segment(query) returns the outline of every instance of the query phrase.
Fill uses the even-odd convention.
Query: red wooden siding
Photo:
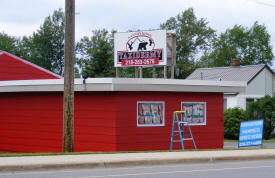
[[[116,137],[115,133],[116,129],[115,124],[115,116],[114,97],[112,92],[82,92],[76,94],[75,107],[75,152],[92,151],[116,151]]]
[[[63,96],[61,92],[57,93],[52,93],[41,92],[37,93],[0,93],[0,103],[2,103],[0,109],[0,151],[29,152],[62,152],[62,125],[63,117],[62,113],[63,105]],[[85,92],[81,93],[76,93],[75,100],[75,152],[86,151],[113,151],[116,149],[115,122],[115,110],[113,104],[113,95],[109,92]]]
[[[207,125],[203,126],[192,126],[192,131],[198,148],[202,149],[219,148],[223,147],[223,93],[198,93],[164,92],[76,92],[75,97],[75,151],[113,151],[136,150],[169,150],[172,120],[172,112],[176,110],[181,110],[181,101],[191,101],[206,102]],[[61,92],[23,92],[21,93],[0,93],[0,151],[33,152],[62,152],[62,119],[63,97]],[[137,127],[137,101],[165,101],[165,126],[149,127]],[[194,148],[189,140],[186,144],[186,148]]]
[[[1,105],[0,110],[0,150],[4,151],[27,152],[62,152],[62,146],[62,93],[0,93],[0,100]]]
[[[223,148],[223,93],[191,93],[169,92],[118,92],[116,95],[116,104],[117,114],[116,118],[117,132],[116,130],[117,138],[117,150],[121,151],[128,150],[168,150],[169,148],[171,135],[172,121],[172,115],[173,111],[180,110],[182,101],[189,101],[206,102],[206,109],[207,125],[203,126],[191,126],[192,131],[198,148],[200,149]],[[165,126],[145,127],[136,127],[136,121],[137,113],[136,109],[137,101],[165,101]],[[191,141],[186,141],[185,144],[186,148],[193,148]],[[176,143],[178,149],[180,145]]]
[[[20,80],[39,79],[59,79],[60,77],[51,73],[41,69],[29,63],[25,62],[21,59],[6,52],[1,52],[0,55],[0,81],[16,80]]]

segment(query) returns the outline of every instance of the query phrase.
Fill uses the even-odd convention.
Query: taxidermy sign
[[[167,64],[166,49],[166,30],[157,30],[153,31],[143,31],[139,32],[121,33],[116,33],[114,40],[114,67],[140,66],[146,66],[165,65]]]

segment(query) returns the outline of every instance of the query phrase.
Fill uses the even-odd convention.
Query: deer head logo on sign
[[[115,66],[131,66],[160,65],[164,65],[166,64],[161,64],[159,63],[164,63],[164,49],[166,49],[166,33],[167,32],[163,33],[165,41],[163,39],[160,41],[164,41],[164,46],[160,48],[156,48],[159,43],[157,37],[160,36],[153,33],[156,31],[148,31],[144,32],[121,33],[119,33],[115,34]]]

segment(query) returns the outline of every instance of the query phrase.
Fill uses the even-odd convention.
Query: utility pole
[[[75,47],[75,0],[65,0],[65,55],[64,78],[64,82],[63,105],[63,152],[73,152],[74,150],[74,69]]]

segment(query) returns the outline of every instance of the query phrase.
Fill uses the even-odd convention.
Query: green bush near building
[[[244,110],[240,108],[232,108],[224,111],[224,137],[228,139],[238,139],[239,135],[240,123],[245,120],[245,117],[246,115]]]
[[[224,111],[224,137],[227,139],[238,139],[239,136],[240,122],[244,121],[264,119],[263,138],[266,140],[271,138],[272,131],[274,130],[275,122],[275,96],[271,97],[267,95],[263,98],[255,102],[249,103],[246,110],[240,109],[241,108],[236,108],[228,109]]]
[[[255,102],[250,103],[247,108],[246,112],[246,116],[247,120],[255,120],[262,119],[264,120],[263,137],[265,139],[269,139],[271,138],[271,134],[274,129],[275,119],[275,96],[271,97],[268,95],[263,98]]]

